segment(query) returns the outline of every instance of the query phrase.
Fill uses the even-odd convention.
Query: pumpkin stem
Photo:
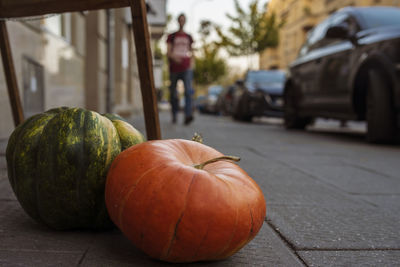
[[[203,139],[202,135],[196,132],[195,132],[191,140],[199,143],[203,144]]]
[[[223,160],[233,161],[237,162],[241,160],[240,159],[239,157],[231,156],[220,156],[222,157],[215,158],[193,166],[194,168],[202,170],[206,165]]]

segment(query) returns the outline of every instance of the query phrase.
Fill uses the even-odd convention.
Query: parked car
[[[219,94],[222,92],[223,88],[223,87],[219,85],[209,86],[206,97],[203,101],[203,107],[200,111],[200,112],[205,113],[217,114],[218,113],[217,106],[216,106]]]
[[[230,85],[223,89],[221,93],[219,95],[216,106],[217,109],[219,114],[224,115],[231,115],[232,113],[232,109],[233,103],[232,105],[233,98],[233,94],[235,89],[235,85]]]
[[[206,111],[205,112],[206,101],[207,97],[204,95],[200,95],[196,98],[195,102],[195,106],[197,110],[201,113],[205,113]]]
[[[233,93],[233,117],[238,120],[251,121],[254,116],[261,116],[265,115],[270,116],[282,116],[283,108],[283,91],[285,80],[285,72],[278,70],[259,70],[257,71],[248,71],[245,78],[242,82],[239,81]]]
[[[307,39],[301,49],[297,59],[291,64],[284,92],[284,118],[286,128],[304,129],[315,117],[321,117],[345,120],[367,120],[367,140],[371,142],[394,142],[399,127],[400,103],[400,9],[391,7],[348,7],[335,12],[309,32]]]

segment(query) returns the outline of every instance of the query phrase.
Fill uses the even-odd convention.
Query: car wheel
[[[297,95],[295,89],[291,86],[286,88],[284,95],[284,125],[286,129],[304,129],[312,120],[312,118],[306,117],[300,117],[299,114],[296,99],[297,99]]]
[[[249,122],[251,121],[253,116],[250,115],[248,109],[248,96],[245,94],[243,94],[239,100],[239,101],[234,111],[234,113],[233,115],[234,119],[241,121],[245,121]]]
[[[386,79],[384,72],[378,69],[371,69],[368,74],[367,99],[367,115],[366,113],[367,121],[367,141],[373,143],[392,143],[395,141],[396,133],[396,129],[395,110],[393,105],[391,87],[388,79]]]

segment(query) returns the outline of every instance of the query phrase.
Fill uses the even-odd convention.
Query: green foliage
[[[194,75],[196,83],[203,85],[212,84],[210,83],[216,82],[220,78],[226,74],[227,67],[226,66],[226,62],[222,59],[218,57],[218,46],[211,44],[205,44],[201,49],[202,54],[203,55],[195,58],[195,68]]]
[[[225,60],[219,57],[219,53],[220,47],[214,42],[208,41],[208,37],[213,29],[213,24],[209,21],[202,21],[201,26],[199,31],[201,38],[201,48],[197,51],[195,59],[195,64],[194,77],[197,84],[202,85],[207,85],[213,83],[217,81],[226,74],[227,70],[227,66]]]
[[[227,14],[227,16],[232,22],[227,33],[224,33],[220,27],[216,27],[216,30],[221,40],[217,43],[226,48],[229,54],[233,56],[238,56],[249,55],[261,52],[262,51],[269,47],[276,47],[279,42],[279,30],[283,25],[283,23],[279,23],[274,13],[266,16],[264,10],[260,10],[258,4],[258,0],[253,0],[250,4],[248,13],[241,7],[238,0],[235,0],[235,8],[238,15],[234,16]]]
[[[159,40],[155,43],[154,52],[154,58],[160,60],[162,59],[163,55],[163,53],[160,46]]]

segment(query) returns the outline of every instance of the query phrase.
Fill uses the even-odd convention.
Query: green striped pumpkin
[[[121,151],[130,146],[144,141],[143,135],[117,115],[109,114],[101,115],[95,112],[79,108],[71,108],[61,107],[33,116],[17,127],[10,137],[7,147],[6,155],[9,181],[18,200],[25,211],[35,220],[45,224],[52,228],[61,230],[72,229],[106,229],[112,227],[104,202],[105,181],[108,169],[112,161]]]

